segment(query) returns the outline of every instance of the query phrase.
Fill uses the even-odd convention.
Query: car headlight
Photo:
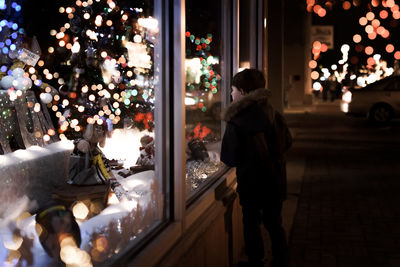
[[[350,103],[352,100],[352,93],[349,91],[345,92],[342,96],[342,100],[347,103]]]

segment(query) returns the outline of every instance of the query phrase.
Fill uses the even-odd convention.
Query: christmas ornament
[[[6,76],[2,78],[1,82],[1,86],[2,88],[7,90],[11,88],[13,85],[14,77],[12,76]]]
[[[32,83],[31,79],[26,77],[20,76],[21,77],[17,77],[14,81],[13,84],[15,88],[15,89],[20,90],[27,90],[31,88],[32,87]]]
[[[12,75],[14,78],[23,77],[25,73],[25,71],[21,68],[15,68],[14,70],[13,68]]]
[[[49,104],[52,100],[53,98],[51,94],[49,93],[42,93],[40,94],[40,98],[42,102],[42,103],[47,104]]]

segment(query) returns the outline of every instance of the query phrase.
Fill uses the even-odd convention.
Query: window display
[[[0,127],[0,182],[4,186],[1,192],[2,200],[15,193],[17,206],[6,207],[1,205],[0,261],[12,264],[23,262],[36,266],[43,266],[60,261],[68,265],[91,266],[100,265],[123,250],[128,245],[139,241],[146,233],[166,219],[164,203],[164,182],[158,170],[160,162],[156,162],[157,149],[157,137],[154,133],[157,126],[155,96],[160,87],[158,76],[157,59],[162,58],[157,47],[160,34],[158,19],[154,17],[154,1],[95,0],[77,1],[4,1],[0,2],[0,80],[0,124],[6,127]],[[26,178],[28,184],[22,188],[17,186],[21,177]],[[52,185],[39,185],[44,182]],[[54,169],[59,166],[59,173]]]
[[[214,1],[186,1],[186,58],[185,62],[186,80],[186,92],[185,96],[186,116],[186,132],[187,150],[186,173],[186,190],[188,199],[194,195],[201,187],[206,182],[216,175],[216,172],[221,169],[223,165],[219,160],[221,133],[221,121],[220,117],[221,107],[221,78],[221,65],[223,61],[222,54],[222,39],[221,4],[218,4]]]

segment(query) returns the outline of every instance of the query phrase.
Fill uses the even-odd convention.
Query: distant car
[[[377,123],[382,123],[387,122],[393,118],[400,117],[400,76],[390,76],[376,82],[370,84],[365,87],[357,89],[358,88],[353,88],[345,89],[342,96],[341,107],[341,111],[351,115],[364,115],[371,121]]]

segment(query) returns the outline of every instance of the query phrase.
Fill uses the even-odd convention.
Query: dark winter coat
[[[222,141],[221,154],[221,161],[227,165],[232,167],[236,167],[238,186],[237,190],[242,204],[249,203],[253,205],[261,204],[263,201],[278,200],[283,201],[286,197],[286,171],[284,153],[291,144],[291,136],[282,115],[275,111],[268,101],[271,92],[263,88],[252,91],[241,99],[230,104],[225,111],[222,118],[227,122],[225,133]],[[279,122],[277,127],[275,120]],[[277,132],[275,128],[280,128]]]

